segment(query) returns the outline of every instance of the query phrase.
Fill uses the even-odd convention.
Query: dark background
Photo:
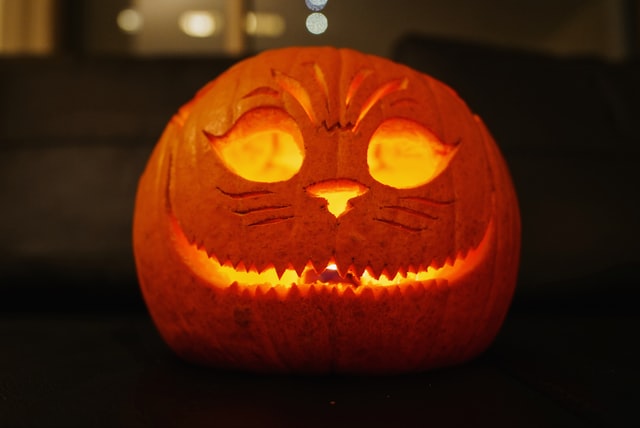
[[[511,40],[504,29],[491,41],[489,28],[463,37],[409,29],[384,41],[384,55],[427,73],[451,85],[488,124],[508,162],[520,200],[523,226],[522,263],[513,305],[496,343],[481,357],[467,365],[425,373],[390,377],[324,377],[268,376],[203,369],[179,361],[162,343],[148,316],[137,286],[131,246],[131,218],[137,181],[152,148],[169,118],[196,90],[238,60],[275,41],[249,40],[240,53],[229,54],[224,48],[187,55],[142,53],[133,49],[129,38],[105,48],[87,17],[98,15],[89,2],[60,1],[55,9],[57,26],[51,51],[34,55],[29,52],[0,56],[0,256],[0,427],[7,426],[526,426],[633,426],[640,422],[635,405],[640,402],[638,352],[640,266],[638,168],[640,149],[640,66],[637,31],[638,11],[636,2],[618,2],[624,8],[621,49],[610,54],[600,45],[588,52],[559,52]],[[344,36],[345,44],[375,52],[357,40]],[[328,38],[301,40],[306,44],[334,43]]]

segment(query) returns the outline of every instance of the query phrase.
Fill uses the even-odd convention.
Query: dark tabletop
[[[638,344],[639,315],[625,305],[613,306],[586,301],[569,303],[564,309],[548,304],[541,309],[515,304],[494,344],[478,359],[460,366],[400,376],[318,376],[264,375],[224,371],[190,365],[177,358],[163,343],[146,312],[139,307],[115,314],[88,304],[84,310],[56,312],[5,312],[0,321],[1,350],[0,355],[0,427],[105,426],[173,426],[190,427],[209,426],[323,427],[504,426],[633,426],[638,419],[640,373]]]

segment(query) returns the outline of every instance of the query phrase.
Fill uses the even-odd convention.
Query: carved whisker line
[[[273,211],[292,207],[289,205],[274,205],[272,206],[266,206],[241,210],[234,210],[233,213],[242,216],[250,214],[257,213]]]
[[[432,220],[436,220],[439,218],[438,217],[428,213],[413,209],[407,207],[392,205],[388,205],[390,206],[383,206],[380,208],[387,209],[394,209],[400,211],[417,216],[430,219]]]
[[[439,206],[450,205],[456,202],[454,201],[456,200],[446,200],[442,201],[434,199],[422,197],[414,196],[407,196],[405,197],[400,197],[399,199],[408,201],[412,201],[421,203],[429,205],[441,205]]]
[[[419,227],[409,226],[390,219],[379,218],[375,217],[373,220],[384,223],[389,225],[406,231],[413,232],[419,232],[423,230],[427,229],[427,227]]]
[[[264,190],[262,191],[238,192],[240,193],[227,192],[219,187],[215,188],[224,195],[233,199],[242,199],[257,198],[267,196],[273,194],[273,192]]]
[[[277,223],[278,223],[292,219],[294,216],[292,215],[290,216],[286,216],[271,218],[263,220],[258,221],[248,224],[248,226],[254,226],[271,225]]]

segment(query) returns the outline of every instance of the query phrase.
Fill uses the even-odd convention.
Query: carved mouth
[[[234,266],[230,261],[221,261],[213,255],[209,255],[206,250],[188,241],[176,218],[170,214],[172,236],[179,254],[192,271],[204,280],[218,287],[229,287],[235,284],[239,287],[254,289],[259,288],[266,292],[272,287],[281,293],[295,286],[306,291],[311,287],[324,287],[336,289],[340,292],[350,289],[358,293],[367,288],[376,289],[430,282],[448,283],[473,271],[482,263],[490,249],[494,227],[493,221],[490,221],[478,246],[464,252],[460,251],[457,256],[448,258],[443,265],[438,266],[434,263],[415,267],[409,266],[396,272],[389,272],[383,269],[381,273],[377,275],[368,267],[361,272],[357,272],[351,267],[337,266],[332,258],[325,266],[318,267],[309,262],[305,266],[297,268],[291,265],[282,272],[276,271],[275,267],[270,266],[259,272],[255,266],[247,266],[241,261]]]

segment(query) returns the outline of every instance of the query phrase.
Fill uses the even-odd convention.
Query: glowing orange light
[[[485,258],[490,249],[493,232],[493,221],[489,224],[481,241],[477,247],[469,250],[466,255],[460,254],[453,259],[448,259],[443,266],[432,265],[415,268],[410,267],[391,275],[384,273],[376,278],[368,268],[358,277],[356,273],[348,269],[344,271],[349,275],[344,277],[336,276],[339,268],[333,260],[329,261],[325,267],[318,269],[309,261],[300,274],[291,266],[279,274],[272,265],[260,272],[253,266],[247,267],[241,262],[234,266],[229,262],[221,262],[214,256],[209,256],[205,250],[188,242],[177,220],[171,216],[172,234],[178,251],[185,263],[198,275],[209,283],[218,286],[227,287],[233,284],[250,289],[260,288],[265,289],[274,288],[281,296],[293,285],[297,285],[302,291],[307,291],[310,286],[323,286],[336,288],[340,292],[357,284],[354,291],[360,294],[365,287],[373,288],[403,285],[420,282],[425,283],[436,280],[453,281],[474,271]],[[323,272],[330,271],[332,280],[323,280]]]
[[[304,148],[302,135],[292,118],[282,111],[277,109],[262,108],[250,111],[240,118],[233,128],[225,135],[219,137],[206,133],[216,152],[227,168],[245,179],[257,182],[270,183],[287,180],[297,173],[304,161]]]
[[[399,118],[394,118],[383,122],[373,134],[367,152],[367,161],[371,176],[381,183],[400,189],[413,188],[425,184],[430,181],[442,172],[455,154],[457,147],[443,144],[431,131],[413,121]]]
[[[368,191],[367,187],[353,180],[340,179],[330,180],[317,183],[307,187],[306,191],[313,196],[325,199],[327,202],[327,210],[337,218],[350,210],[349,200],[362,195]]]

